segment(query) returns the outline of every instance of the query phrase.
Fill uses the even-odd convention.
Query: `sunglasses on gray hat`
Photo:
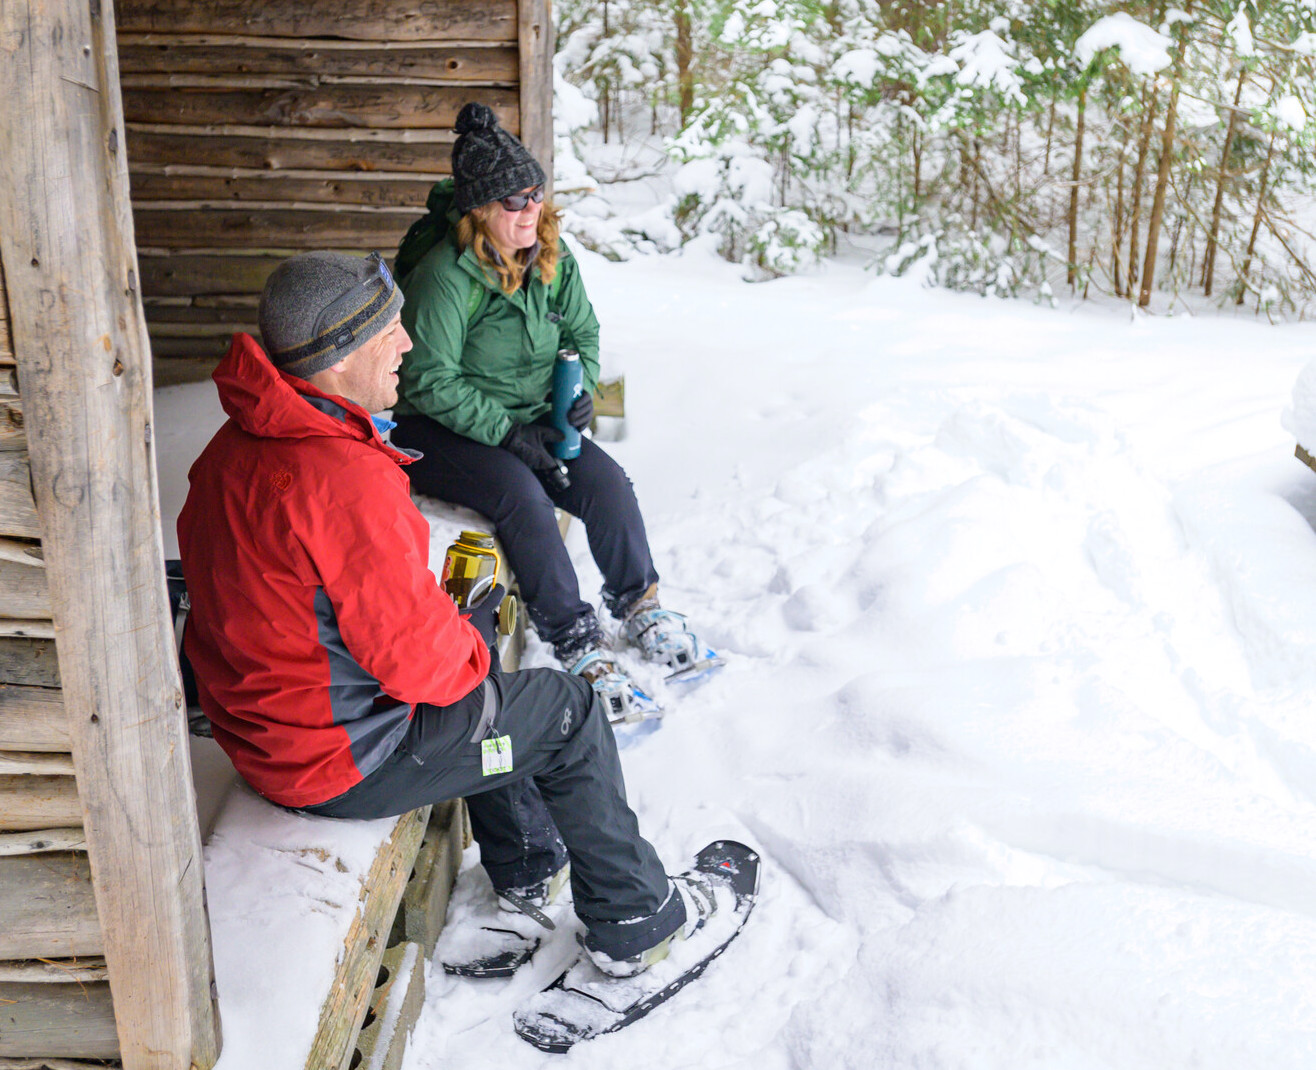
[[[373,251],[365,260],[366,276],[344,294],[325,307],[317,317],[314,334],[315,338],[327,337],[337,350],[349,350],[355,347],[356,329],[362,324],[354,324],[352,320],[362,318],[360,314],[367,309],[372,297],[388,297],[394,288],[395,282],[381,254]]]

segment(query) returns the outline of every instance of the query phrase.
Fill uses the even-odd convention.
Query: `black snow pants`
[[[394,444],[421,452],[425,457],[405,468],[416,491],[475,510],[491,521],[519,584],[528,612],[541,639],[555,646],[578,637],[582,618],[593,619],[593,608],[581,598],[577,576],[557,527],[555,505],[583,521],[591,552],[604,578],[604,599],[614,614],[627,606],[658,580],[634,489],[624,470],[590,439],[583,438],[580,456],[567,462],[571,484],[565,491],[550,493],[528,466],[501,447],[487,446],[453,432],[425,416],[399,416],[391,438]]]
[[[557,670],[534,669],[511,673],[493,672],[474,692],[450,706],[417,705],[406,737],[384,763],[347,792],[327,802],[302,808],[303,812],[338,818],[377,819],[455,797],[465,797],[483,863],[496,890],[526,887],[552,875],[569,857],[575,910],[586,926],[589,947],[625,959],[652,946],[684,924],[685,910],[652,846],[640,836],[637,820],[626,800],[622,771],[611,727],[587,680]],[[510,737],[512,771],[483,775],[482,740]]]

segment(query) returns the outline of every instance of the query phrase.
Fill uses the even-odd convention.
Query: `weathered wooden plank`
[[[235,293],[260,294],[269,275],[283,258],[278,256],[208,255],[179,254],[172,256],[141,256],[139,260],[140,276],[143,293],[156,296],[189,295],[200,293]]]
[[[516,15],[513,0],[422,0],[409,4],[385,4],[372,0],[319,0],[313,5],[300,0],[268,0],[258,4],[245,0],[118,0],[116,7],[120,33],[213,33],[301,38],[334,37],[355,40],[408,41],[450,40],[509,41],[516,40]]]
[[[519,137],[527,149],[542,166],[547,177],[547,195],[552,196],[553,156],[553,125],[552,120],[554,31],[549,0],[517,0],[520,81],[519,88]]]
[[[93,859],[97,877],[92,914],[100,917],[104,947],[45,950],[35,956],[105,953],[114,989],[123,1062],[131,1070],[214,1066],[220,1048],[201,860],[181,691],[164,582],[152,433],[150,358],[138,288],[112,5],[89,0],[5,0],[0,12],[5,59],[0,65],[0,101],[23,122],[0,122],[0,254],[4,261],[14,347],[24,393],[24,414],[65,691],[79,794],[85,817],[88,855],[72,855],[85,866]],[[0,859],[4,867],[48,864],[58,854]],[[35,957],[24,949],[0,958]]]
[[[90,956],[82,959],[40,960],[20,962],[0,962],[0,982],[46,983],[89,982],[108,980],[107,970],[103,958]]]
[[[420,944],[425,958],[431,957],[444,923],[451,890],[460,866],[464,803],[460,799],[435,804],[416,863],[415,871],[405,890],[401,910],[405,939]]]
[[[71,748],[71,740],[62,692],[56,688],[44,686],[18,686],[8,683],[0,683],[0,748],[14,751],[68,752]],[[43,650],[43,656],[53,660],[53,645]],[[53,667],[53,676],[58,677],[57,667]],[[4,642],[0,641],[0,651]]]
[[[303,172],[298,173],[246,170],[236,175],[232,169],[216,169],[210,174],[181,174],[174,168],[166,168],[170,173],[132,173],[132,191],[135,201],[193,200],[210,202],[247,201],[323,202],[338,205],[386,206],[423,208],[432,185],[439,175],[419,176],[415,178],[385,177],[367,173]]]
[[[55,633],[52,621],[44,620],[31,620],[0,618],[0,637],[19,637],[45,639],[55,639]]]
[[[390,947],[385,951],[380,972],[385,979],[374,988],[365,1022],[356,1042],[350,1066],[368,1066],[372,1070],[401,1070],[408,1040],[425,1002],[425,964],[427,956],[417,944],[407,941]]]
[[[83,821],[76,783],[73,776],[20,775],[0,775],[0,830],[17,831],[80,826]]]
[[[0,636],[0,684],[16,684],[42,688],[60,688],[60,671],[54,640],[8,636]]]
[[[28,538],[40,538],[41,534],[34,496],[32,490],[29,454],[24,451],[0,451],[0,536]]]
[[[362,885],[362,897],[340,954],[338,973],[322,1008],[316,1036],[306,1063],[306,1070],[349,1070],[354,1041],[363,1021],[385,948],[386,940],[409,876],[430,815],[430,807],[423,807],[400,818],[390,839],[379,852]]]
[[[478,86],[464,87],[373,84],[341,84],[323,87],[251,88],[212,88],[124,89],[125,116],[129,122],[161,124],[202,124],[219,122],[250,125],[309,126],[324,128],[359,127],[394,129],[451,129],[462,104],[475,99],[490,106],[509,129],[519,130],[518,92],[514,89]]]
[[[395,42],[354,42],[320,39],[312,40],[188,34],[118,34],[119,64],[124,75],[186,73],[212,75],[218,73],[281,75],[380,77],[392,80],[421,79],[511,85],[519,79],[518,50],[514,43],[485,44],[438,41],[399,44]]]
[[[1,397],[0,402],[0,451],[25,451],[27,447],[26,436],[23,429],[23,417],[20,398],[14,397]]]
[[[100,1060],[90,1061],[56,1058],[32,1058],[24,1057],[14,1058],[0,1057],[0,1070],[119,1070],[122,1064],[117,1062]]]
[[[51,828],[0,833],[0,856],[27,855],[58,851],[85,850],[85,831],[80,827]]]
[[[244,324],[257,322],[258,298],[254,295],[199,295],[207,300],[203,302],[185,298],[156,298],[144,300],[148,324],[176,323],[181,324],[230,323]]]
[[[0,369],[0,396],[9,399],[15,399],[19,397],[17,374],[17,369],[13,367]]]
[[[452,130],[325,130],[313,128],[257,127],[219,125],[183,127],[138,123],[127,131],[130,165],[174,165],[186,160],[189,164],[252,169],[321,169],[335,171],[450,173],[453,138]]]
[[[14,361],[11,333],[10,334],[8,303],[5,288],[5,280],[3,264],[0,264],[0,365],[12,365]]]
[[[1316,458],[1310,453],[1300,444],[1297,444],[1295,452],[1295,456],[1310,468],[1316,471]]]
[[[49,620],[51,616],[51,605],[45,567],[40,561],[17,562],[0,554],[0,617],[12,619]]]
[[[87,855],[81,851],[0,858],[0,915],[6,922],[0,929],[0,960],[77,957],[102,954],[103,944]]]
[[[75,775],[71,754],[63,753],[17,751],[0,750],[0,776],[24,774],[70,777]]]
[[[104,982],[77,982],[64,984],[0,982],[0,1055],[17,1056],[40,1052],[56,1057],[91,1058],[116,1058],[120,1053],[109,984]]]
[[[364,209],[337,211],[318,209],[210,209],[205,211],[138,209],[135,214],[137,238],[143,244],[164,247],[183,247],[200,244],[215,247],[250,247],[254,245],[292,249],[335,249],[392,252],[412,222],[423,214],[423,204],[417,210],[385,209]]]
[[[214,356],[200,357],[176,356],[168,354],[156,354],[165,358],[156,361],[154,375],[157,388],[205,381],[210,379],[220,358]]]

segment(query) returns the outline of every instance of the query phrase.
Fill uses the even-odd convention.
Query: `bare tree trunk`
[[[1129,244],[1127,293],[1131,295],[1138,280],[1138,255],[1141,202],[1146,162],[1158,99],[1158,87],[1153,83],[1149,97],[1144,87],[1144,112],[1140,134],[1131,199],[1130,233]]]
[[[1177,46],[1173,71],[1173,80],[1165,117],[1159,159],[1157,180],[1150,217],[1148,223],[1148,238],[1142,273],[1139,306],[1144,308],[1149,305],[1155,277],[1156,259],[1173,154],[1177,103],[1182,77],[1187,41],[1187,30],[1183,29]],[[1190,14],[1194,5],[1190,2],[1186,9]]]
[[[1274,151],[1274,135],[1272,134],[1269,141],[1267,157],[1263,167],[1253,224],[1242,269],[1240,282],[1246,282],[1255,250],[1255,245],[1264,215],[1264,204],[1268,189],[1268,179]],[[1242,305],[1246,292],[1246,286],[1241,285],[1236,303]]]
[[[1049,171],[1052,143],[1052,137],[1054,125],[1056,109],[1056,102],[1054,94],[1050,101],[1045,141],[1044,168],[1044,176],[1049,175]]]
[[[921,168],[922,144],[919,130],[916,125],[913,131],[912,145],[913,167],[913,187],[915,203],[921,198]]]
[[[1116,168],[1116,195],[1113,216],[1111,243],[1111,275],[1116,296],[1123,297],[1125,292],[1122,277],[1123,273],[1121,249],[1124,225],[1125,195],[1125,156],[1127,149],[1127,131],[1121,146]]]
[[[680,120],[683,129],[688,123],[693,110],[694,96],[693,58],[694,54],[692,26],[688,0],[677,0],[674,13],[676,36],[675,54],[678,73]]]
[[[1075,284],[1077,272],[1077,240],[1079,197],[1080,191],[1079,182],[1082,172],[1082,158],[1085,129],[1086,87],[1079,92],[1074,155],[1071,173],[1071,183],[1068,214],[1068,231],[1067,282],[1072,288]]]
[[[1227,174],[1228,162],[1237,123],[1238,109],[1247,73],[1245,68],[1240,72],[1221,156],[1216,194],[1214,202],[1204,261],[1203,278],[1204,293],[1208,298],[1212,294],[1217,243]]]

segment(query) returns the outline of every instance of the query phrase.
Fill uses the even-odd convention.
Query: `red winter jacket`
[[[202,706],[239,773],[262,795],[291,808],[324,802],[345,792],[381,763],[401,742],[416,703],[449,704],[470,693],[487,675],[490,655],[477,630],[463,619],[428,567],[429,527],[409,498],[409,481],[399,466],[412,459],[384,442],[365,410],[275,369],[250,335],[238,334],[214,375],[228,419],[191,469],[189,495],[178,521],[179,545],[192,605],[185,650],[195,669]]]

